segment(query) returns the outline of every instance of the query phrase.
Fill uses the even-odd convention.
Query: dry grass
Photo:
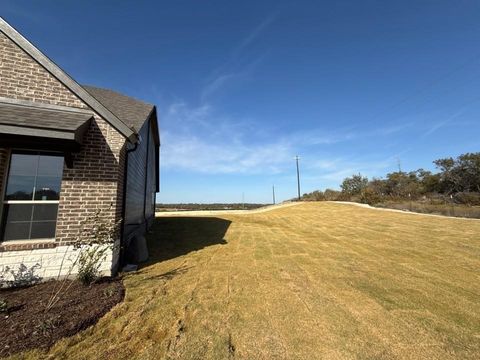
[[[375,207],[403,210],[427,214],[434,214],[446,216],[456,217],[473,218],[480,219],[480,206],[471,206],[459,204],[433,204],[425,202],[415,201],[410,202],[406,201],[401,202],[388,202],[377,204],[375,204]]]
[[[94,327],[73,337],[59,342],[47,354],[60,359],[321,359],[480,359],[480,221],[436,218],[374,210],[333,203],[307,203],[297,206],[253,215],[229,215],[224,218],[204,217],[174,217],[158,219],[150,243],[154,260],[135,274],[128,275],[124,281],[127,290],[125,302],[117,306]],[[27,353],[29,358],[46,357],[42,352]]]

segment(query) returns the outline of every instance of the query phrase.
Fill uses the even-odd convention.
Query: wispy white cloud
[[[232,73],[228,74],[222,74],[208,82],[203,88],[201,92],[201,101],[204,102],[218,91],[224,87],[228,82],[241,78],[242,73]]]
[[[394,165],[395,161],[393,156],[389,156],[385,158],[366,160],[358,160],[350,158],[337,158],[333,160],[325,159],[321,159],[310,164],[305,163],[302,178],[306,191],[321,189],[332,188],[337,189],[341,183],[345,178],[359,173],[370,178],[384,176],[387,171]]]
[[[283,165],[291,156],[291,149],[289,144],[275,143],[252,146],[247,146],[242,143],[218,143],[206,141],[195,136],[184,136],[168,132],[163,135],[164,148],[162,151],[162,166],[179,170],[187,170],[191,172],[215,174],[254,174],[267,173],[272,174],[281,172]]]
[[[364,162],[358,162],[346,160],[341,161],[335,164],[336,165],[329,170],[331,171],[326,171],[318,175],[318,179],[323,180],[328,180],[334,182],[340,182],[346,177],[356,174],[361,173],[362,175],[372,177],[381,174],[383,175],[385,170],[392,166],[393,161],[389,156],[388,158],[380,160]]]
[[[232,52],[232,58],[238,58],[246,48],[248,48],[261,34],[263,32],[273,23],[278,13],[273,13],[269,15],[258,25],[245,37],[242,40],[234,49]]]
[[[400,124],[390,125],[388,125],[384,127],[379,128],[372,132],[376,135],[386,136],[399,133],[413,127],[416,124],[413,122],[404,122]]]
[[[465,113],[468,107],[464,107],[450,116],[442,120],[437,122],[430,127],[427,131],[423,133],[422,138],[426,137],[434,133],[441,128],[442,128],[448,125]]]
[[[253,78],[253,74],[256,69],[263,60],[266,54],[263,54],[258,56],[253,60],[246,64],[238,68],[232,69],[227,66],[222,66],[223,72],[218,69],[210,76],[203,87],[200,92],[200,101],[205,102],[210,101],[217,95],[226,88],[231,87],[235,85],[249,80]]]
[[[259,119],[249,119],[232,117],[218,112],[214,105],[227,89],[253,77],[257,66],[263,61],[265,53],[246,62],[244,54],[275,20],[276,13],[268,16],[254,28],[234,47],[228,60],[212,72],[199,92],[199,106],[191,106],[184,101],[176,101],[170,105],[162,115],[162,157],[161,166],[168,169],[197,173],[220,174],[263,174],[267,175],[287,173],[291,171],[292,157],[296,154],[344,142],[350,142],[374,136],[389,136],[404,130],[412,124],[405,123],[376,128],[371,131],[351,127],[328,130],[319,128],[291,132],[283,131],[281,136],[275,129],[271,129]],[[353,162],[347,158],[334,158],[318,155],[309,164],[306,170],[314,176],[320,176],[324,179],[337,179],[368,168],[362,164]]]
[[[310,129],[308,130],[298,131],[289,135],[289,137],[293,142],[301,144],[305,146],[330,145],[341,142],[351,140],[360,136],[360,133],[356,133],[350,129],[337,129],[334,131],[325,131],[321,129]]]
[[[222,64],[212,71],[208,77],[203,88],[200,92],[200,98],[201,102],[207,101],[219,92],[229,86],[244,81],[249,78],[257,67],[264,59],[268,51],[264,50],[260,55],[256,54],[252,59],[252,57],[245,59],[244,54],[249,46],[251,46],[258,37],[272,24],[276,17],[276,13],[272,13],[266,17],[263,21],[248,33],[233,49],[229,58]]]
[[[252,124],[247,120],[241,120],[235,121],[227,117],[216,114],[213,108],[208,105],[203,105],[197,108],[190,108],[184,103],[174,103],[163,115],[164,130],[162,134],[162,166],[173,169],[205,173],[275,173],[280,171],[281,165],[291,156],[293,148],[291,143],[281,139],[270,142],[262,142],[255,145],[252,138],[254,133]]]
[[[211,109],[210,105],[204,104],[194,108],[189,107],[185,102],[181,101],[172,103],[168,108],[166,112],[163,116],[163,120],[167,122],[167,125],[170,125],[169,122],[173,122],[178,131],[190,131],[192,127],[199,126],[206,127],[210,127],[210,122],[207,121],[208,114],[210,113]]]
[[[293,132],[283,136],[267,135],[271,132],[261,129],[264,127],[260,121],[255,122],[250,119],[234,119],[218,113],[213,106],[205,104],[195,107],[190,107],[184,102],[178,102],[171,105],[162,116],[163,125],[162,140],[162,166],[166,168],[191,172],[217,174],[277,174],[291,170],[292,157],[297,153],[307,152],[311,149],[326,148],[332,144],[354,141],[362,137],[372,136],[372,133],[356,133],[351,129],[338,129],[332,133],[321,129]],[[342,175],[339,171],[343,170],[347,175],[367,169],[367,163],[356,163],[346,158],[318,155],[309,161],[308,170],[313,173],[320,173],[331,178]],[[383,161],[380,165],[385,165]]]

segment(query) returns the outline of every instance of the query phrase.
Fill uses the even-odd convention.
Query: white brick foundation
[[[34,278],[43,281],[69,276],[73,277],[77,274],[78,270],[75,265],[72,269],[72,265],[78,257],[80,250],[76,250],[71,246],[58,246],[53,248],[0,252],[0,283],[0,287],[6,286],[8,281],[13,281],[14,278],[10,271],[17,273],[22,265],[26,266],[27,271],[31,271]],[[110,276],[115,273],[119,255],[117,248],[106,250],[106,256],[100,267],[100,273],[104,276]]]

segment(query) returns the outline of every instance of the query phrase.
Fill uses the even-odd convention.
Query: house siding
[[[155,145],[151,127],[151,119],[144,124],[139,133],[142,140],[135,150],[129,153],[127,177],[126,181],[127,187],[126,192],[125,231],[124,235],[127,240],[139,235],[143,235],[151,224],[154,215],[152,199],[152,192],[156,193],[155,172],[156,167],[155,152]]]
[[[84,144],[80,152],[73,154],[73,168],[64,167],[55,240],[58,245],[74,240],[79,232],[82,222],[99,210],[112,221],[120,221],[122,214],[122,201],[126,140],[121,134],[96,113],[90,127],[84,138]],[[0,97],[38,102],[47,104],[89,109],[87,105],[0,31]],[[56,250],[36,248],[35,240],[31,240],[31,246],[22,246],[20,252],[17,245],[6,242],[0,245],[0,272],[17,261],[17,265],[28,258],[28,263],[39,263],[42,267],[42,274],[50,274],[49,266],[56,270],[55,262],[48,260]],[[5,164],[7,160],[6,149],[0,149],[0,190],[3,186]],[[111,253],[106,263],[111,272],[115,271],[116,263],[115,254]],[[70,252],[71,246],[65,249]],[[117,233],[117,243],[120,238]]]
[[[146,192],[147,190],[146,197],[145,214],[147,222],[147,227],[151,226],[153,222],[155,215],[155,202],[157,185],[156,182],[156,169],[158,165],[157,162],[158,161],[155,140],[154,141],[153,128],[150,132],[149,149],[148,148],[149,153],[148,157],[147,168],[148,172],[146,178],[147,183]]]

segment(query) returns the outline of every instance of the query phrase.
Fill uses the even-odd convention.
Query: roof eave
[[[154,131],[153,134],[155,143],[158,147],[161,145],[160,140],[158,122],[156,107],[154,104],[149,115],[148,116],[146,121],[151,122],[151,126],[152,126]]]

